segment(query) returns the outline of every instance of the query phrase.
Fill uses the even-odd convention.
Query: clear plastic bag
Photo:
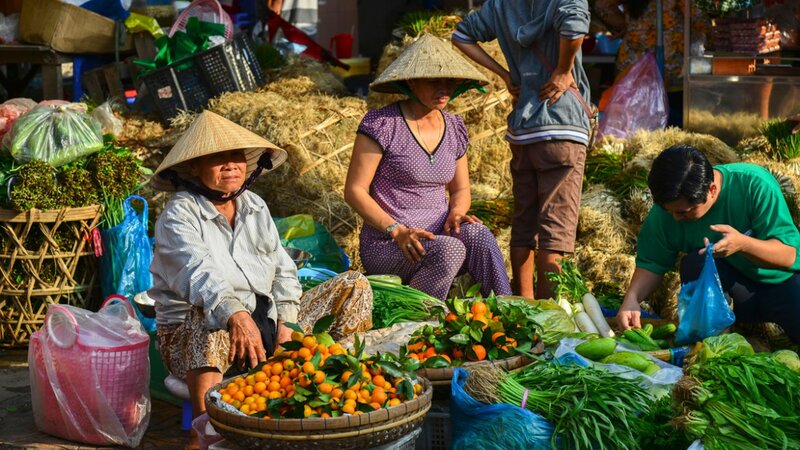
[[[19,14],[12,14],[5,16],[0,12],[0,44],[10,44],[16,42],[19,36]]]
[[[695,280],[682,284],[678,297],[678,309],[679,323],[675,338],[675,342],[682,345],[695,343],[708,337],[718,335],[735,322],[735,316],[726,299],[722,289],[713,255],[713,244],[709,244],[706,249],[704,265],[699,277]]]
[[[655,58],[652,53],[647,53],[634,63],[629,72],[614,84],[610,100],[602,115],[599,128],[598,141],[604,136],[611,135],[624,139],[641,129],[646,130],[664,129],[667,123],[668,115],[668,102],[665,86]]]
[[[44,327],[32,335],[28,357],[33,413],[36,426],[40,431],[73,441],[97,445],[119,445],[136,448],[144,435],[149,422],[150,410],[149,379],[149,337],[135,316],[131,304],[118,296],[107,299],[97,313],[67,305],[49,305]]]
[[[666,393],[670,392],[673,385],[682,378],[683,372],[681,368],[647,355],[661,369],[652,375],[647,375],[633,368],[617,364],[606,364],[595,362],[581,356],[574,351],[575,347],[584,342],[584,339],[566,338],[561,341],[553,356],[561,360],[566,358],[571,362],[587,366],[589,365],[607,370],[627,379],[639,379],[642,387],[647,390],[653,398],[657,398]],[[624,344],[618,344],[615,353],[621,351],[628,351],[640,353],[647,353],[625,347]]]
[[[506,404],[487,405],[472,398],[463,387],[470,374],[466,369],[455,368],[451,385],[452,449],[472,449],[495,450],[518,449],[523,450],[550,449],[553,426],[544,418],[524,408]]]
[[[53,107],[49,106],[41,106],[34,108],[18,118],[3,140],[4,146],[16,161],[23,164],[33,160],[41,160],[57,167],[98,151],[104,147],[101,126],[97,120],[88,115],[77,111],[67,105]]]
[[[123,121],[114,115],[111,102],[107,101],[92,110],[91,115],[93,117],[102,125],[102,134],[109,134],[117,136],[123,131]]]
[[[124,219],[119,225],[100,232],[103,250],[100,260],[101,276],[101,295],[119,294],[131,300],[137,294],[151,288],[153,283],[149,268],[153,258],[152,245],[151,241],[147,234],[148,218],[148,208],[146,199],[137,195],[132,195],[123,201]],[[155,331],[155,319],[144,317],[137,308],[136,313],[147,331]],[[142,213],[138,213],[131,205],[132,200],[137,200],[143,203]]]

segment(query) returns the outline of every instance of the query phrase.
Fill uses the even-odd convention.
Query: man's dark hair
[[[677,145],[664,150],[653,162],[648,178],[648,184],[655,203],[662,206],[667,203],[683,198],[693,205],[700,204],[706,201],[709,189],[714,179],[713,169],[707,157],[697,148],[687,145]]]

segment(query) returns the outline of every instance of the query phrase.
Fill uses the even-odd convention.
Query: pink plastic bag
[[[49,305],[43,328],[32,334],[28,356],[33,412],[36,425],[40,431],[73,441],[97,445],[119,445],[136,448],[148,427],[150,411],[149,380],[149,337],[136,317],[131,305],[122,296],[111,296],[97,313],[66,305]]]
[[[606,108],[601,117],[598,139],[609,134],[624,139],[641,129],[648,130],[664,129],[667,123],[668,115],[668,105],[666,89],[655,58],[652,53],[647,53],[638,60],[624,77],[615,83],[613,93]]]

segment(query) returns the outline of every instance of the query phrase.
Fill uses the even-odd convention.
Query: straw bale
[[[674,322],[678,321],[677,304],[678,294],[680,290],[680,277],[678,272],[674,271],[669,271],[664,276],[655,292],[649,296],[646,300],[654,313],[658,315],[663,319]]]
[[[582,194],[577,229],[577,239],[581,245],[591,247],[612,254],[628,253],[632,251],[631,241],[632,237],[627,229],[626,225],[621,216],[621,207],[619,201],[602,185],[592,185]]]
[[[596,249],[590,246],[580,246],[575,253],[574,260],[577,267],[590,289],[595,290],[601,286],[616,289],[620,295],[626,290],[635,267],[635,256],[623,253],[612,253]]]
[[[713,113],[709,111],[695,110],[691,110],[687,122],[691,130],[695,132],[715,136],[730,145],[734,145],[744,138],[757,134],[759,126],[765,120],[758,115],[744,112],[739,112],[728,114]]]
[[[340,77],[331,71],[329,67],[311,58],[301,56],[291,57],[288,64],[278,69],[270,70],[266,72],[268,80],[266,86],[262,89],[291,97],[295,97],[311,93],[321,93],[330,95],[341,96],[347,95],[348,91]]]
[[[510,247],[511,233],[511,227],[506,227],[508,228],[500,229],[498,233],[495,237],[497,241],[498,246],[500,249],[503,256],[507,274],[511,277],[512,272],[509,251]]]
[[[634,188],[629,195],[623,202],[623,217],[632,235],[637,236],[645,219],[649,213],[653,205],[653,200],[649,189]]]
[[[677,128],[670,127],[665,130],[649,131],[642,130],[634,134],[628,141],[625,147],[634,157],[627,166],[635,166],[643,168],[649,171],[653,160],[664,150],[672,146],[680,144],[690,145],[702,151],[708,158],[712,165],[726,164],[740,160],[739,156],[726,144],[717,138],[707,135],[686,132]]]

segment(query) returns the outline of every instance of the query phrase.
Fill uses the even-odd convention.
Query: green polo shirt
[[[775,239],[796,249],[800,248],[800,234],[793,221],[777,181],[767,170],[760,166],[747,163],[734,163],[714,167],[722,174],[722,187],[718,199],[707,213],[698,220],[690,222],[676,221],[669,212],[657,205],[652,208],[645,220],[638,236],[636,266],[660,275],[673,269],[679,252],[687,253],[698,250],[704,246],[703,238],[707,237],[713,243],[721,239],[723,234],[710,230],[709,226],[721,224],[730,225],[741,233],[749,232],[752,237],[762,240]],[[762,268],[738,253],[725,258],[729,263],[748,278],[759,282],[775,284],[781,283],[800,270],[800,257],[796,257],[795,262],[789,270]]]

